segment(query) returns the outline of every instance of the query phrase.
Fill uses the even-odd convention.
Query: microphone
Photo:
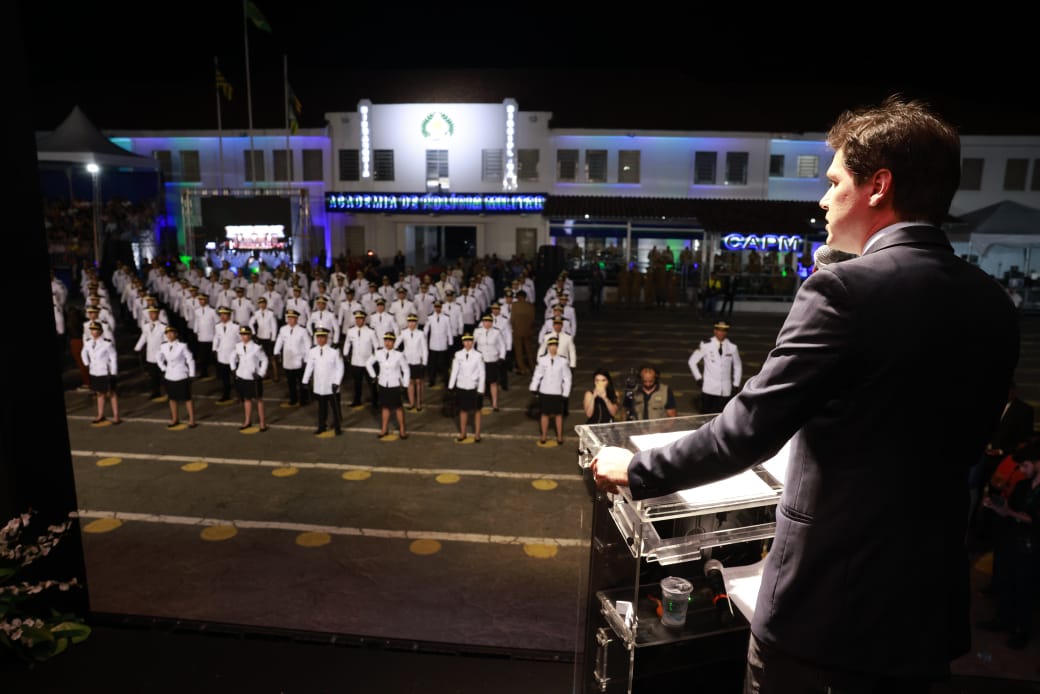
[[[712,601],[716,609],[720,623],[727,624],[735,618],[732,605],[727,593],[722,572],[723,565],[718,559],[711,559],[706,561],[703,568],[705,577],[713,595]]]
[[[849,253],[832,248],[825,243],[817,248],[814,254],[814,263],[818,269],[836,263],[858,257],[856,254]]]

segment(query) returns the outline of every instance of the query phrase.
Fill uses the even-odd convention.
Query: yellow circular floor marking
[[[179,423],[172,427],[166,427],[170,431],[182,431],[188,428],[188,425],[184,423]]]
[[[378,440],[381,442],[390,442],[399,440],[399,435],[395,433],[389,433]]]
[[[536,489],[546,491],[555,489],[558,485],[558,483],[552,480],[544,479],[538,479],[531,482],[532,486]]]
[[[108,457],[100,459],[96,462],[96,466],[103,467],[114,466],[120,464],[122,461],[122,459],[118,457]]]
[[[364,470],[351,470],[345,472],[341,475],[342,479],[352,481],[359,481],[369,479],[372,474],[370,471]]]
[[[240,429],[240,434],[251,435],[255,434],[259,432],[259,427],[255,426],[251,426],[245,429]]]
[[[460,441],[459,442],[458,437],[455,437],[455,443],[461,445],[472,444],[476,441],[471,437],[467,436],[464,440]]]
[[[315,435],[315,437],[320,438],[326,439],[335,437],[335,432],[332,430],[327,430]]]
[[[539,447],[548,448],[553,448],[558,446],[557,442],[553,439],[549,439],[544,442],[538,441],[537,444]]]
[[[91,427],[96,428],[112,426],[112,422],[106,419],[100,422],[91,422]]]
[[[300,404],[291,404],[287,402],[283,402],[280,404],[280,408],[286,409],[293,408],[298,408]]]
[[[484,415],[489,415],[493,413],[493,408],[489,407],[483,407],[481,410],[481,414]]]
[[[351,409],[355,411],[359,411],[365,409],[366,405],[362,404],[360,405],[352,406]]]
[[[109,532],[118,528],[123,524],[123,521],[113,518],[101,518],[93,521],[82,527],[83,532],[90,533],[102,533]]]
[[[221,407],[228,406],[235,404],[237,401],[233,399],[230,399],[226,402],[218,399],[215,402],[216,405]]]
[[[297,545],[304,547],[317,547],[329,544],[331,537],[328,533],[320,532],[305,532],[298,535],[295,541]]]
[[[208,467],[208,463],[201,461],[194,461],[196,462],[187,463],[181,467],[182,470],[188,472],[196,472],[204,470]]]
[[[298,474],[299,470],[298,468],[291,466],[284,467],[279,467],[274,469],[271,474],[276,477],[282,478],[283,477],[289,477]]]
[[[422,555],[431,555],[440,551],[441,547],[441,543],[435,540],[422,539],[420,540],[416,540],[411,543],[409,549],[413,554]]]
[[[539,558],[541,559],[555,557],[559,549],[557,545],[535,544],[526,544],[523,546],[525,554],[534,558]]]
[[[459,474],[449,473],[443,473],[436,476],[436,482],[443,484],[454,484],[459,482],[460,478]]]
[[[208,541],[221,541],[229,539],[235,536],[238,531],[234,526],[224,525],[206,527],[201,533],[201,538]]]
[[[159,396],[151,399],[151,402],[158,403],[163,403],[168,401],[168,396]]]

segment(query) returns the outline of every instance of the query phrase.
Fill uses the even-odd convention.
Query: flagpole
[[[214,78],[217,114],[218,142],[218,149],[219,163],[218,167],[219,175],[219,187],[223,192],[224,184],[223,169],[224,165],[223,158],[222,129],[221,100],[221,87],[217,83],[216,76],[219,72],[218,58],[214,55],[214,63],[215,69]]]
[[[288,187],[291,188],[293,177],[293,161],[290,138],[289,101],[290,96],[289,94],[290,90],[288,78],[287,55],[283,54],[284,87],[285,95],[285,123],[286,133],[287,171]]]
[[[248,125],[250,145],[249,162],[250,181],[255,183],[256,179],[255,164],[255,151],[253,131],[253,119],[251,95],[251,85],[248,36],[248,17],[247,4],[250,0],[243,0],[243,21],[245,56],[247,100]]]

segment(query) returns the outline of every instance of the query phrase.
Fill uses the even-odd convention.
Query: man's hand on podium
[[[628,486],[628,465],[634,453],[624,448],[612,446],[608,446],[601,449],[591,463],[591,468],[597,488],[612,493],[618,493],[618,486]]]

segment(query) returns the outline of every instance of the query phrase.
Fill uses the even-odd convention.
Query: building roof
[[[816,201],[757,200],[735,199],[582,196],[548,196],[543,216],[553,219],[583,219],[587,214],[589,219],[603,220],[662,221],[686,221],[695,223],[707,231],[723,233],[736,232],[747,234],[808,234],[821,230],[824,212]]]

